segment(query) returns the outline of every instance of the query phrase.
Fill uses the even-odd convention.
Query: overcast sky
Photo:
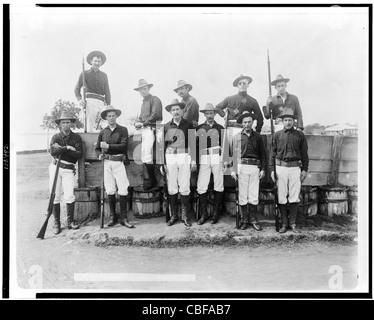
[[[238,91],[232,85],[233,80],[241,74],[248,75],[254,79],[247,92],[256,99],[262,108],[268,95],[267,60],[267,48],[270,52],[272,80],[279,74],[291,79],[287,88],[288,92],[297,95],[300,101],[305,124],[362,123],[367,120],[368,104],[368,8],[142,8],[61,8],[52,9],[30,8],[13,8],[11,15],[11,127],[13,133],[26,132],[38,132],[44,114],[50,110],[59,98],[76,102],[74,88],[82,68],[82,56],[94,50],[103,51],[108,59],[101,69],[107,73],[112,96],[112,104],[124,112],[119,121],[139,113],[142,99],[138,92],[133,90],[141,77],[154,84],[151,93],[158,96],[165,107],[176,96],[173,90],[182,78],[193,85],[191,95],[197,99],[201,108],[208,102],[215,104]],[[170,115],[164,110],[164,119],[170,121]]]

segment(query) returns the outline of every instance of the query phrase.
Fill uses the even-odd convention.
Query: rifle
[[[236,181],[235,179],[236,195],[236,202],[235,200],[236,206],[236,227],[238,230],[240,226],[240,222],[239,201],[239,196],[238,179],[238,175]]]
[[[276,157],[272,158],[274,171],[274,198],[275,196],[274,203],[274,208],[275,224],[275,228],[278,233],[279,231],[279,221],[280,215],[278,205],[278,195],[277,184],[276,163],[275,158]],[[273,108],[270,107],[270,115],[271,129],[272,141],[271,146],[271,150],[273,150],[275,131],[274,133],[273,114]],[[271,90],[271,79],[270,68],[269,49],[267,52],[268,72],[269,93],[269,97],[270,96],[272,95]]]
[[[57,181],[60,164],[61,154],[60,154],[57,161],[55,174],[53,182],[53,184],[50,197],[47,211],[47,215],[45,220],[37,236],[38,239],[44,239],[45,234],[49,219],[52,214],[53,210],[53,204],[55,197],[55,192]]]
[[[100,202],[101,207],[100,216],[100,227],[101,229],[104,228],[104,194],[104,162],[104,158],[102,159],[103,175],[103,180],[101,188]],[[109,202],[109,196],[108,198],[108,204]]]
[[[86,107],[86,100],[85,83],[85,67],[84,56],[83,54],[82,65],[82,71],[83,87],[83,91],[84,109],[84,133],[87,133],[87,124]]]
[[[163,199],[163,203],[167,202],[166,203],[166,207],[164,206],[163,206],[165,209],[165,215],[166,223],[170,220],[169,201],[168,185],[166,169],[166,164],[162,165],[164,169],[164,182]]]

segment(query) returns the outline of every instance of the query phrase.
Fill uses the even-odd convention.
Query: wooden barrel
[[[348,188],[348,212],[351,214],[357,214],[358,212],[358,207],[357,203],[358,197],[358,191],[357,186],[353,186]]]
[[[231,187],[226,187],[224,192],[224,196],[225,212],[231,216],[235,217],[236,215],[236,189]]]
[[[140,218],[147,218],[156,217],[164,215],[164,213],[160,213],[160,207],[161,195],[159,187],[155,187],[149,190],[144,190],[143,187],[134,187],[132,199],[132,207],[135,217]]]
[[[348,208],[347,187],[336,187],[322,186],[318,188],[318,212],[323,215],[328,215],[330,218],[334,215],[340,215],[348,213]]]
[[[260,188],[259,192],[259,196],[258,213],[265,216],[265,217],[270,219],[274,219],[274,210],[275,194],[274,196],[275,189],[273,188]]]
[[[300,194],[299,197],[300,201],[298,205],[298,212],[305,215],[309,216],[313,216],[317,214],[318,210],[318,189],[317,187],[309,186],[301,186]]]
[[[100,211],[99,204],[99,193],[97,187],[84,187],[82,188],[74,188],[75,200],[75,205],[74,220],[80,222],[84,221],[89,217],[96,218]]]

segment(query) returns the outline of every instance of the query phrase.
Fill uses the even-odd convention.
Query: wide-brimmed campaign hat
[[[281,75],[277,75],[275,80],[271,82],[271,85],[275,86],[278,82],[285,82],[285,83],[289,82],[290,79],[286,78],[285,78]]]
[[[277,117],[282,119],[286,117],[290,117],[294,119],[298,119],[297,118],[296,114],[295,116],[292,109],[288,108],[287,109],[283,109],[283,110],[282,114]]]
[[[177,84],[177,88],[173,90],[176,92],[179,91],[177,90],[183,87],[183,86],[187,86],[189,89],[189,91],[191,91],[193,87],[192,86],[192,85],[183,80],[179,80]]]
[[[216,114],[217,112],[218,111],[214,109],[216,108],[212,105],[214,104],[208,103],[207,102],[204,108],[205,109],[201,109],[200,112],[205,113],[203,112],[210,111],[214,111]]]
[[[104,53],[100,51],[94,51],[88,54],[86,59],[89,65],[90,64],[91,66],[91,60],[95,57],[100,57],[102,62],[102,66],[105,63],[106,59],[106,57]]]
[[[121,115],[122,111],[118,109],[115,109],[112,105],[108,105],[106,109],[105,110],[101,112],[101,118],[104,120],[106,120],[107,113],[112,111],[116,112],[117,116],[119,117]]]
[[[242,75],[239,76],[239,77],[234,80],[233,85],[235,87],[236,87],[238,86],[238,82],[241,80],[246,79],[248,80],[249,84],[253,81],[251,77]]]
[[[148,86],[150,88],[154,85],[150,83],[149,83],[144,79],[140,79],[138,83],[138,87],[134,88],[134,90],[139,91],[140,89],[141,88],[145,86]]]
[[[71,117],[68,113],[64,112],[63,112],[60,117],[59,119],[54,120],[57,125],[59,125],[62,119],[63,120],[69,120],[74,123],[76,120],[76,118],[72,116]]]
[[[181,109],[184,109],[185,105],[184,103],[178,101],[178,99],[173,99],[170,104],[165,107],[165,108],[169,113],[170,111],[172,106],[179,105]]]
[[[244,118],[249,117],[251,117],[253,121],[257,119],[257,115],[252,112],[244,111],[241,116],[237,119],[237,123],[241,124]]]

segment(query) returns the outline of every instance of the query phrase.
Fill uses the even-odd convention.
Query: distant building
[[[358,135],[358,128],[351,125],[345,124],[340,124],[329,127],[327,127],[324,131],[326,135]]]

